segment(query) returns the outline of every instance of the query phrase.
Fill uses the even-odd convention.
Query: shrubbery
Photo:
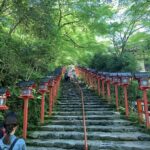
[[[94,68],[100,71],[113,72],[119,72],[123,71],[132,72],[136,71],[137,65],[136,61],[134,56],[129,53],[125,53],[119,56],[111,55],[98,53],[96,54],[95,54],[91,62],[90,68]]]

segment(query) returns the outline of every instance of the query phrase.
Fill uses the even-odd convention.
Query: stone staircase
[[[141,133],[139,128],[135,127],[132,123],[126,120],[121,119],[119,114],[115,112],[113,106],[109,104],[104,100],[101,99],[83,85],[82,84],[82,89],[84,94],[85,100],[84,98],[85,105],[86,119],[88,139],[88,150],[146,150],[150,150],[150,135],[144,134],[146,133]],[[57,105],[54,114],[47,125],[43,125],[38,131],[34,131],[33,133],[29,135],[29,139],[27,141],[27,149],[30,150],[84,150],[84,137],[82,117],[82,113],[81,98],[77,89],[76,85],[70,82],[62,82],[62,92],[61,96],[57,101]],[[47,117],[47,122],[49,120]]]

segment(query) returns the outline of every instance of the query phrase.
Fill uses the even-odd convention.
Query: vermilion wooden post
[[[118,86],[119,85],[115,84],[115,92],[116,102],[116,106],[117,112],[119,110],[118,97]]]
[[[49,86],[49,117],[52,113],[53,101],[53,91],[52,86]]]
[[[49,80],[48,78],[43,78],[41,81],[40,85],[39,86],[39,92],[41,95],[42,96],[41,101],[41,113],[40,120],[43,125],[44,121],[45,109],[45,93],[48,92],[48,88]]]
[[[150,128],[150,117],[149,119],[150,114],[148,110],[148,101],[147,94],[147,90],[150,89],[150,81],[149,77],[150,79],[150,74],[146,72],[139,72],[141,73],[136,73],[135,75],[135,79],[138,80],[139,85],[139,89],[143,91],[143,95],[144,107],[144,111],[143,111],[145,114],[145,120],[146,122],[145,121],[146,127],[146,128]]]
[[[143,119],[142,112],[143,114],[142,104],[142,100],[138,99],[140,100],[137,100],[137,107],[139,120],[140,123],[143,123]]]
[[[105,81],[106,80],[102,79],[102,95],[104,98],[105,94]]]
[[[87,85],[88,83],[88,74],[89,73],[85,72],[85,81]]]
[[[98,94],[100,97],[100,77],[98,77]]]
[[[86,72],[84,71],[82,72],[83,76],[83,80],[86,81]]]
[[[123,86],[124,92],[125,106],[126,113],[126,117],[130,116],[129,115],[128,101],[127,90],[127,86]]]
[[[110,89],[110,83],[111,82],[107,81],[107,97],[110,101],[111,98]]]
[[[41,106],[41,123],[44,123],[44,119],[45,107],[45,93],[43,91],[42,95]]]
[[[56,100],[57,94],[57,80],[58,79],[54,80],[54,100]]]
[[[35,88],[35,85],[33,81],[26,81],[18,83],[18,87],[22,88],[21,89],[21,95],[18,97],[24,100],[24,104],[23,117],[23,138],[26,139],[27,135],[28,118],[28,103],[29,99],[33,99],[34,98],[32,94],[32,89]]]
[[[94,76],[92,72],[91,76],[92,80],[92,88],[94,91],[95,84],[94,80]]]
[[[94,89],[96,92],[98,84],[97,83],[97,77],[98,76],[94,75]]]
[[[53,81],[54,83],[52,89],[53,90],[52,94],[53,96],[52,105],[54,108],[55,98],[55,81]]]
[[[92,78],[91,73],[89,73],[90,85],[91,88],[92,86]]]
[[[88,82],[87,82],[89,86],[90,84],[90,75],[88,71],[87,74]]]
[[[87,75],[85,71],[83,72],[84,74],[84,80],[86,84],[87,82]]]
[[[145,116],[146,122],[146,127],[149,128],[150,126],[149,118],[148,105],[147,92],[146,88],[144,91],[143,89],[143,93],[144,105]]]
[[[28,115],[28,102],[29,98],[28,97],[24,97],[24,111],[23,124],[23,138],[26,139],[27,135],[27,129]]]

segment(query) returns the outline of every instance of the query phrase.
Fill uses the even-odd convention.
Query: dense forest
[[[149,70],[149,49],[150,39],[149,41],[150,33],[150,2],[147,0],[124,0],[120,1],[96,0],[0,0],[0,78],[1,85],[11,85],[16,83],[19,79],[23,79],[27,80],[31,78],[38,78],[57,67],[71,64],[89,66],[102,70],[109,70],[113,71],[122,70],[127,70],[131,71],[137,70],[137,62],[144,63],[144,67]]]
[[[18,92],[15,86],[17,82],[21,80],[38,79],[53,71],[57,67],[62,66],[66,66],[71,64],[78,65],[78,64],[104,71],[149,71],[150,69],[150,19],[150,0],[0,0],[0,86],[10,87],[13,92],[10,102],[11,107],[21,113],[22,105],[21,101],[18,101]],[[33,101],[29,104],[34,108],[40,107],[40,97],[36,96],[37,101]],[[41,109],[34,109],[32,113],[29,116],[33,122],[39,119],[39,116],[33,115]],[[11,105],[15,100],[15,106]]]

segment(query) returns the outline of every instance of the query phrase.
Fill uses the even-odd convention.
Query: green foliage
[[[96,53],[98,54],[95,54],[91,62],[91,68],[96,68],[98,70],[104,71],[108,70],[107,65],[108,61],[109,63],[110,57],[109,55],[104,55],[100,53]]]
[[[125,52],[129,51],[129,49],[127,47],[128,44],[130,44],[130,38],[142,30],[146,33],[149,27],[149,12],[150,14],[149,5],[150,5],[149,2],[145,1],[132,1],[132,0],[128,2],[128,6],[125,6],[123,10],[124,11],[116,11],[116,14],[115,12],[112,19],[115,21],[110,21],[109,26],[109,35],[113,44],[114,48],[115,52],[116,50],[117,55],[119,55]]]
[[[125,53],[120,56],[118,58],[117,56],[113,56],[112,59],[109,60],[108,65],[109,70],[112,70],[113,72],[122,71],[129,72],[127,71],[132,72],[136,71],[137,66],[136,61],[134,56],[129,53]]]
[[[92,68],[96,68],[97,70],[111,72],[118,72],[122,71],[127,72],[132,72],[136,71],[136,67],[137,67],[136,61],[134,57],[135,56],[130,55],[129,53],[125,53],[118,57],[118,56],[102,54],[100,53],[96,53],[91,62],[91,66]]]

